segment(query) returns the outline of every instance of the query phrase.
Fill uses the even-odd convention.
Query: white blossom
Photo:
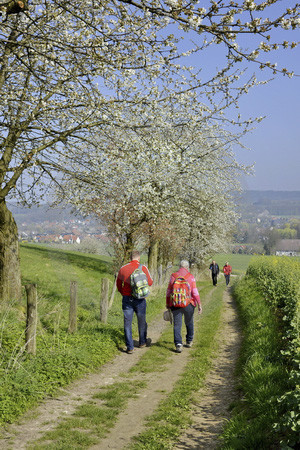
[[[167,5],[172,7],[174,8],[178,8],[180,3],[179,0],[164,0]]]

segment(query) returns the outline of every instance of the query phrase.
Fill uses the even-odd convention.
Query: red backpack
[[[178,276],[176,277],[172,287],[172,291],[170,295],[170,299],[173,307],[186,307],[191,301],[191,288],[189,283],[186,278],[191,274],[189,272],[186,276],[186,277],[182,276]]]

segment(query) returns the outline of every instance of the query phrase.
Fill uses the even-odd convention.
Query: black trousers
[[[217,285],[217,274],[212,273],[212,277],[213,285]]]

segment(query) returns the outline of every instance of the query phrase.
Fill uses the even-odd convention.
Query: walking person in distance
[[[177,353],[181,353],[183,348],[183,344],[181,332],[182,326],[182,319],[184,318],[186,329],[186,346],[191,347],[193,342],[194,334],[194,311],[197,305],[199,314],[202,312],[202,308],[199,294],[196,285],[195,277],[189,272],[189,262],[185,260],[181,260],[179,270],[171,275],[166,295],[166,307],[171,309],[173,315],[174,339],[175,348]]]
[[[232,267],[230,266],[228,262],[227,261],[223,267],[223,272],[225,277],[226,285],[227,286],[229,285],[230,281],[230,275],[232,271]]]
[[[149,293],[149,288],[153,283],[153,279],[152,279],[148,269],[145,265],[140,264],[140,253],[137,251],[133,251],[131,255],[131,261],[127,264],[121,267],[117,277],[116,283],[118,291],[122,294],[122,307],[124,318],[124,330],[126,349],[129,354],[133,353],[134,345],[132,335],[132,322],[134,313],[136,313],[138,325],[139,339],[139,348],[145,347],[147,343],[146,301],[146,297]]]
[[[209,268],[211,271],[213,285],[216,286],[217,284],[217,278],[219,274],[219,267],[217,263],[213,260]]]

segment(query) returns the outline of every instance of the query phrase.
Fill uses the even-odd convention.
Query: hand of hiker
[[[198,314],[201,314],[202,312],[202,306],[199,305],[198,308]]]

